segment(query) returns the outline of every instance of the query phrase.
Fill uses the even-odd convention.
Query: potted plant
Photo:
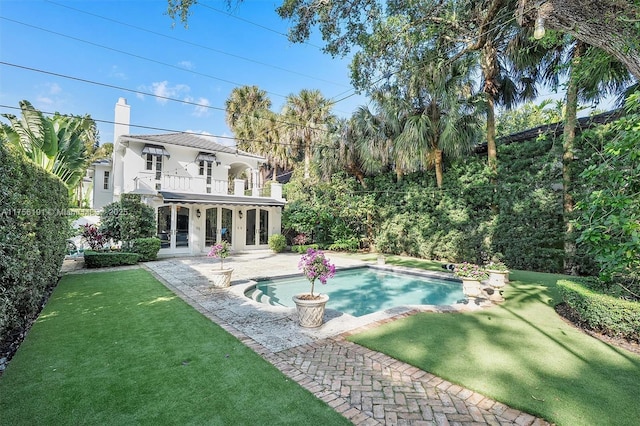
[[[210,250],[206,256],[220,259],[220,270],[213,269],[211,281],[214,287],[226,287],[230,286],[231,280],[232,268],[224,268],[224,259],[228,257],[230,250],[229,244],[224,240],[216,244],[212,245]]]
[[[335,265],[331,264],[322,251],[310,248],[303,254],[298,264],[298,268],[302,270],[303,274],[309,281],[311,285],[310,292],[294,295],[293,300],[296,305],[299,325],[303,327],[314,328],[322,325],[326,303],[330,298],[325,294],[314,294],[314,285],[316,280],[319,280],[322,284],[326,284],[327,280],[335,275]]]
[[[501,261],[497,260],[496,261],[492,261],[488,264],[485,267],[489,275],[489,283],[492,287],[497,288],[502,288],[509,280],[509,271],[507,265]]]
[[[463,285],[463,291],[466,296],[471,297],[478,297],[482,292],[481,281],[482,281],[488,278],[488,273],[483,268],[476,264],[465,262],[456,266],[454,270],[454,275],[462,279]]]

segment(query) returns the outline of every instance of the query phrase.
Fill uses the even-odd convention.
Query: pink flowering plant
[[[300,233],[294,237],[292,241],[293,244],[296,245],[303,245],[307,243],[308,239],[307,235],[303,233]]]
[[[488,278],[488,274],[485,269],[480,266],[476,264],[472,264],[465,261],[464,263],[456,265],[454,271],[454,275],[458,277],[481,281]]]
[[[207,257],[220,258],[220,269],[223,269],[223,260],[228,257],[230,251],[230,247],[228,243],[223,240],[222,242],[212,245]]]
[[[315,280],[318,279],[322,284],[326,284],[327,280],[335,275],[335,265],[330,263],[329,259],[326,258],[324,252],[311,248],[309,248],[305,254],[301,258],[298,264],[298,268],[303,271],[304,276],[311,282],[311,298],[315,298],[314,293],[313,294]]]

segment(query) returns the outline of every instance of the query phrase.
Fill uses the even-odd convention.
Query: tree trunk
[[[277,182],[277,169],[278,171],[277,163],[274,163],[273,173],[272,180],[273,182]]]
[[[441,189],[443,182],[443,171],[442,166],[443,154],[442,150],[436,148],[435,153],[435,165],[436,179],[437,187]]]
[[[309,180],[310,176],[310,171],[311,149],[311,143],[310,141],[306,141],[305,145],[304,156],[304,178]]]
[[[491,42],[487,41],[482,48],[481,57],[481,67],[483,72],[484,84],[483,90],[485,94],[487,103],[487,126],[486,130],[488,158],[488,164],[494,172],[497,170],[497,153],[496,142],[495,119],[495,98],[499,95],[501,89],[497,77],[499,73],[499,67],[497,55],[497,50]]]
[[[487,141],[487,149],[488,153],[487,156],[488,164],[495,173],[497,169],[497,150],[496,141],[495,118],[495,102],[494,98],[491,94],[487,93],[486,95],[487,99],[487,127],[486,131]]]
[[[636,1],[610,0],[551,0],[540,2],[536,0],[520,0],[516,16],[520,25],[524,27],[533,27],[537,17],[543,18],[545,27],[567,33],[588,44],[599,48],[611,54],[622,63],[640,81],[640,32],[636,26],[640,17],[640,3]]]
[[[402,168],[396,165],[395,168],[396,177],[396,181],[398,182],[402,181],[403,175],[404,173]]]
[[[563,190],[563,218],[565,231],[564,246],[564,269],[565,273],[576,274],[575,253],[576,248],[573,235],[573,227],[571,222],[574,206],[574,202],[572,194],[572,187],[571,164],[573,160],[574,154],[575,131],[577,123],[578,91],[578,69],[580,65],[580,59],[587,47],[582,42],[578,42],[575,49],[571,62],[571,67],[566,94],[566,104],[565,121],[563,135],[563,151],[562,168]]]

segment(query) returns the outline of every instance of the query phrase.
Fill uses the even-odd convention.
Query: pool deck
[[[244,296],[244,292],[256,278],[297,274],[298,254],[285,253],[275,254],[268,250],[236,254],[224,261],[225,267],[233,267],[232,286],[223,289],[213,288],[207,277],[209,271],[219,267],[219,261],[204,257],[170,258],[143,264],[161,282],[197,310],[243,342],[284,373],[357,425],[547,425],[544,420],[514,409],[387,356],[347,341],[346,336],[421,311],[448,311],[478,309],[483,307],[474,305],[434,306],[406,306],[357,317],[327,309],[324,325],[316,329],[307,329],[297,326],[295,308],[273,306],[257,302]],[[328,257],[339,268],[362,266],[368,264],[357,257],[329,253]]]

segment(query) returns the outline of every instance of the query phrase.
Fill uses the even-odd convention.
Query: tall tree
[[[331,105],[329,101],[323,97],[320,91],[303,89],[298,95],[289,95],[286,99],[285,105],[281,115],[285,122],[285,139],[292,149],[296,149],[302,151],[304,166],[304,176],[306,180],[310,177],[310,171],[313,146],[327,137],[330,123],[334,118],[331,113]]]
[[[227,124],[234,134],[237,140],[237,145],[239,149],[256,152],[262,150],[260,143],[255,134],[263,131],[261,126],[268,127],[268,121],[264,116],[264,112],[271,108],[271,101],[268,97],[267,92],[256,86],[241,86],[233,89],[225,103],[225,108],[226,114],[225,119]]]
[[[411,109],[407,111],[406,119],[401,133],[395,142],[395,149],[406,156],[405,163],[413,158],[417,166],[435,169],[436,183],[439,188],[443,185],[443,154],[455,157],[469,152],[477,142],[481,127],[479,119],[481,110],[477,108],[473,101],[475,98],[469,65],[471,57],[451,63],[447,62],[439,62],[434,57],[427,59],[410,82],[408,93],[414,95],[408,99]]]

